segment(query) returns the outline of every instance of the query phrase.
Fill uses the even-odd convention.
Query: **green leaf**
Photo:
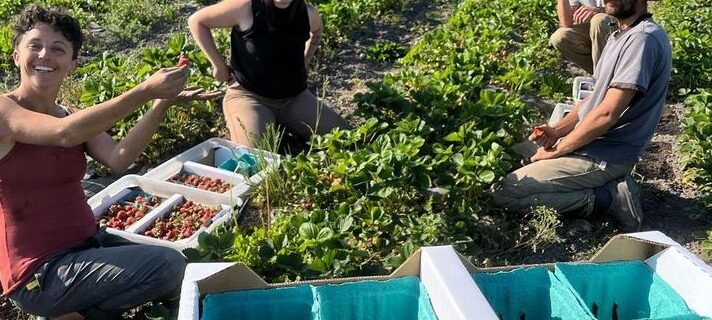
[[[377,195],[381,198],[388,198],[395,190],[394,188],[390,187],[385,187],[387,188],[380,189],[377,193]]]
[[[320,259],[314,259],[309,265],[309,269],[322,273],[323,273],[326,271],[327,267],[326,263]]]
[[[493,182],[496,176],[495,173],[489,170],[484,170],[486,171],[482,171],[479,175],[479,179],[484,182],[489,183]]]
[[[197,262],[201,261],[202,257],[201,253],[198,249],[194,248],[187,248],[182,251],[182,252],[186,257],[188,261],[188,262],[192,263],[193,262]]]
[[[307,222],[300,225],[299,229],[299,233],[303,238],[308,239],[316,239],[319,232],[318,228],[315,224],[310,222]]]
[[[219,246],[220,242],[217,236],[214,235],[206,232],[202,232],[198,237],[198,243],[200,248],[209,249],[217,249]]]
[[[354,220],[352,216],[351,215],[345,216],[347,217],[342,218],[339,224],[339,231],[343,233],[349,231],[349,230],[353,225]]]
[[[457,154],[452,155],[451,160],[458,166],[462,166],[464,163],[464,158],[462,154],[461,153],[457,153]]]
[[[319,232],[317,236],[317,241],[322,242],[330,240],[333,236],[334,234],[332,229],[327,227],[323,227]]]

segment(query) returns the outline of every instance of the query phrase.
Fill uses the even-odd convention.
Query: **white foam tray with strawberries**
[[[144,177],[152,178],[171,182],[171,178],[180,173],[190,173],[211,178],[220,178],[234,186],[222,194],[226,196],[244,197],[249,190],[250,186],[261,182],[267,171],[278,166],[279,162],[279,155],[269,152],[239,145],[227,140],[219,138],[211,138],[172,158],[145,174]],[[253,155],[258,159],[259,165],[264,168],[248,177],[236,172],[218,168],[220,164],[232,158],[238,152],[247,152]]]
[[[128,226],[123,226],[124,230],[108,227],[107,232],[119,235],[137,243],[159,245],[173,248],[179,250],[197,246],[199,233],[211,232],[221,225],[233,221],[233,213],[242,208],[244,201],[239,197],[231,197],[150,178],[134,175],[127,175],[118,180],[88,200],[90,206],[97,220],[108,219],[105,215],[112,205],[121,202],[134,200],[132,196],[134,191],[138,191],[164,199],[159,205],[150,208],[144,215]],[[165,218],[178,206],[188,201],[199,206],[214,208],[211,213],[212,217],[203,216],[198,218],[200,226],[182,234],[176,233],[169,235],[167,230],[162,236],[170,236],[174,241],[165,240],[152,236],[145,235],[146,231],[151,230],[157,220],[161,218]],[[123,216],[126,217],[126,209]],[[131,211],[131,215],[136,213]]]

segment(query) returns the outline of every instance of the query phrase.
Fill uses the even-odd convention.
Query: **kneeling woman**
[[[170,106],[180,101],[216,98],[219,92],[183,91],[190,71],[185,67],[161,69],[136,87],[113,99],[86,109],[75,111],[57,104],[56,100],[63,80],[77,65],[77,56],[83,41],[80,26],[73,17],[32,5],[24,11],[14,23],[14,47],[13,58],[20,71],[20,83],[16,89],[0,96],[0,278],[4,292],[22,311],[49,317],[104,319],[118,318],[124,310],[155,299],[176,297],[185,267],[184,257],[176,251],[164,247],[139,245],[99,230],[80,183],[86,168],[85,153],[114,170],[123,171],[140,155]],[[105,131],[151,99],[156,99],[152,107],[118,144]]]
[[[254,138],[262,135],[268,123],[277,122],[306,139],[313,133],[322,134],[336,127],[343,128],[347,126],[344,120],[330,108],[319,101],[307,88],[307,66],[317,48],[322,28],[322,22],[315,8],[301,0],[226,0],[217,4],[201,9],[189,18],[189,28],[196,41],[211,62],[216,80],[231,84],[224,98],[223,109],[232,141],[250,146]],[[231,68],[227,65],[223,56],[218,51],[210,29],[232,28],[231,41]]]

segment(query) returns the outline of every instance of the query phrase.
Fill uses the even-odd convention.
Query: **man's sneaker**
[[[610,208],[607,213],[617,220],[619,229],[624,232],[635,232],[640,230],[642,225],[643,213],[639,199],[639,188],[632,176],[627,175],[622,179],[612,181],[606,184],[606,188],[612,196],[613,200]]]

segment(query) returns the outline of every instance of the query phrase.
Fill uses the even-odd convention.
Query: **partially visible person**
[[[126,169],[143,151],[170,106],[181,101],[217,98],[220,92],[183,91],[190,71],[185,66],[162,69],[134,88],[109,101],[81,110],[76,110],[60,105],[56,102],[63,80],[77,67],[77,56],[84,40],[77,20],[63,13],[31,5],[14,21],[14,49],[12,57],[20,72],[20,81],[17,88],[0,96],[0,281],[5,295],[22,310],[35,315],[68,319],[120,319],[122,311],[156,299],[176,299],[185,267],[185,258],[178,252],[169,248],[137,244],[99,229],[80,183],[86,171],[85,153],[117,172]],[[153,105],[121,141],[116,142],[105,132],[120,120],[154,98]]]
[[[226,0],[197,11],[188,20],[190,30],[197,43],[210,60],[216,80],[231,84],[223,101],[223,109],[231,138],[234,142],[251,146],[255,137],[261,136],[270,122],[281,124],[306,139],[313,133],[323,134],[334,128],[346,128],[347,124],[342,117],[307,90],[307,67],[318,46],[323,28],[321,19],[315,7],[302,0]],[[211,29],[231,28],[231,48],[230,67],[216,47]]]
[[[604,13],[604,0],[557,0],[557,15],[560,27],[550,36],[550,43],[567,59],[580,67],[590,74],[594,74],[594,69],[599,61],[607,40],[611,33],[616,30],[616,21],[614,17]]]
[[[672,54],[668,36],[647,11],[647,0],[605,0],[605,12],[618,20],[619,30],[613,33],[602,54],[596,74],[596,85],[592,94],[577,104],[572,111],[553,127],[543,126],[537,128],[543,133],[530,136],[539,146],[537,153],[532,157],[532,163],[509,174],[498,184],[493,186],[495,203],[509,212],[521,212],[540,205],[551,207],[562,213],[585,218],[595,213],[609,214],[618,222],[619,229],[626,232],[635,231],[641,228],[644,215],[638,197],[638,187],[630,173],[656,129],[664,106],[672,65]]]

